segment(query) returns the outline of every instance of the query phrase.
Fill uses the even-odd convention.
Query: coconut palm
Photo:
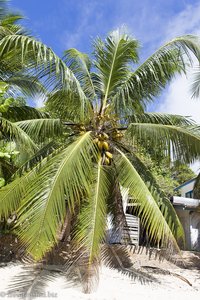
[[[42,118],[22,120],[12,124],[39,146],[44,146],[46,150],[37,152],[37,147],[26,140],[27,146],[33,153],[32,159],[23,165],[13,177],[13,181],[0,190],[0,216],[7,216],[16,210],[18,217],[15,230],[26,250],[34,259],[39,260],[58,243],[63,227],[68,228],[64,232],[70,236],[73,246],[83,254],[88,264],[88,270],[98,263],[102,241],[106,241],[107,216],[109,215],[116,229],[125,222],[122,197],[124,189],[128,190],[131,201],[135,203],[135,212],[140,218],[151,240],[166,246],[170,240],[175,245],[184,239],[183,229],[170,202],[138,155],[138,150],[141,146],[155,155],[161,151],[166,155],[188,163],[200,157],[200,137],[198,128],[190,119],[177,115],[145,112],[145,108],[165,87],[175,74],[184,72],[193,55],[200,59],[200,49],[199,38],[192,36],[178,37],[164,45],[138,67],[138,41],[119,29],[109,34],[105,40],[98,38],[94,41],[93,59],[75,49],[67,50],[62,60],[57,57],[54,52],[43,44],[28,36],[12,35],[4,37],[0,42],[0,58],[7,55],[14,56],[15,48],[24,60],[31,54],[33,58],[30,71],[39,76],[50,90],[46,106],[54,118]],[[54,140],[54,146],[48,151],[48,142]],[[4,129],[10,126],[5,121],[0,124]],[[22,142],[18,131],[17,139]]]
[[[47,115],[47,114],[39,112],[37,109],[26,106],[24,102],[26,100],[19,98],[15,99],[11,97],[5,97],[6,93],[5,91],[9,88],[7,84],[0,82],[0,120],[1,124],[0,145],[0,177],[7,179],[12,175],[17,168],[17,164],[19,167],[23,161],[23,157],[27,156],[23,151],[30,151],[29,143],[34,144],[34,143],[27,134],[17,127],[14,121],[24,120],[26,117],[30,118],[43,117]],[[36,144],[34,147],[37,148]]]
[[[13,54],[12,59],[10,59],[10,54],[9,50],[5,55],[1,57],[0,76],[0,81],[9,84],[9,89],[8,94],[16,97],[16,93],[18,94],[22,93],[27,95],[30,97],[41,91],[41,85],[36,79],[29,75],[26,71],[27,66],[31,64],[31,53],[29,53],[29,59],[25,61],[20,60],[22,59],[15,48],[14,56]],[[0,0],[0,40],[6,37],[15,35],[22,36],[28,36],[29,32],[18,23],[24,17],[19,14],[12,11],[8,5],[8,0]]]
[[[26,72],[26,68],[31,65],[32,58],[30,53],[26,61],[22,61],[16,50],[11,60],[10,58],[10,54],[9,50],[5,55],[1,57],[0,76],[0,119],[1,125],[0,146],[2,150],[0,166],[5,167],[7,175],[3,174],[7,177],[12,173],[14,168],[9,160],[9,154],[6,149],[9,143],[9,139],[21,140],[20,145],[27,145],[28,140],[33,144],[34,144],[29,137],[24,135],[20,129],[15,126],[11,121],[23,120],[25,118],[34,118],[41,114],[33,108],[29,108],[24,102],[19,103],[19,99],[23,95],[30,97],[37,95],[41,97],[41,92],[45,92],[42,85],[35,77],[31,76]],[[20,15],[12,12],[8,5],[8,0],[0,0],[0,40],[6,37],[16,35],[28,36],[28,32],[20,25],[18,23],[23,17]],[[3,156],[4,151],[7,156]]]

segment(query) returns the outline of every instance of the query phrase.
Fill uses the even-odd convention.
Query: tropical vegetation
[[[147,167],[140,154],[141,148],[154,159],[159,155],[186,163],[191,163],[200,156],[200,140],[199,127],[191,120],[183,116],[146,112],[146,108],[160,93],[177,73],[185,72],[187,65],[191,63],[192,56],[200,57],[200,45],[198,37],[188,35],[176,38],[161,47],[139,66],[138,41],[122,30],[118,29],[109,34],[105,40],[98,38],[93,43],[94,50],[91,57],[75,49],[66,50],[62,60],[49,48],[31,36],[12,31],[0,38],[0,59],[4,64],[5,74],[10,73],[11,77],[19,74],[17,85],[21,88],[23,83],[26,92],[36,92],[45,93],[47,114],[25,107],[27,113],[25,117],[19,113],[23,111],[22,107],[13,118],[4,112],[0,115],[1,138],[16,142],[18,152],[26,152],[26,158],[7,181],[5,186],[0,189],[0,217],[6,217],[15,212],[18,217],[14,227],[15,233],[20,239],[28,254],[40,261],[59,241],[61,234],[70,239],[72,245],[84,258],[89,270],[98,265],[102,243],[106,241],[108,215],[116,232],[126,223],[123,208],[123,190],[128,190],[131,201],[135,203],[135,212],[140,218],[151,241],[166,247],[170,242],[176,247],[185,240],[182,227],[172,205],[156,179]],[[7,83],[7,75],[0,80]],[[17,70],[10,68],[16,65]],[[24,76],[27,80],[25,86]]]
[[[172,161],[167,157],[160,155],[160,160],[158,157],[154,158],[152,158],[150,154],[146,151],[142,150],[144,151],[139,151],[138,154],[140,158],[152,174],[161,187],[164,192],[169,198],[175,194],[176,192],[174,190],[176,187],[196,176],[195,172],[192,170],[188,164],[182,163],[179,161]]]

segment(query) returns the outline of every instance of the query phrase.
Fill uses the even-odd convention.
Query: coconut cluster
[[[107,133],[103,132],[98,134],[97,135],[93,141],[97,145],[99,152],[101,155],[103,159],[103,161],[106,165],[110,165],[113,156],[111,152],[108,150],[110,150],[109,139],[109,135]]]

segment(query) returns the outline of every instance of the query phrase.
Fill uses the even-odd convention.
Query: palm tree
[[[7,97],[6,94],[9,89],[9,85],[4,82],[0,82],[0,119],[2,127],[1,126],[0,145],[0,177],[2,178],[2,182],[4,182],[3,178],[7,180],[14,172],[17,168],[17,165],[20,166],[20,161],[23,162],[22,157],[24,156],[23,149],[30,150],[29,147],[26,149],[28,140],[34,146],[34,142],[24,132],[13,123],[14,122],[27,118],[43,117],[47,115],[38,111],[37,109],[26,106],[25,99],[20,97],[15,98],[11,97]],[[20,154],[18,150],[22,151]],[[18,158],[16,161],[16,154]],[[17,164],[15,167],[15,162]]]
[[[15,52],[10,60],[10,54],[9,50],[5,55],[1,57],[0,76],[0,81],[9,84],[9,95],[14,95],[22,93],[29,96],[35,96],[35,94],[41,92],[42,88],[40,83],[32,76],[26,72],[27,65],[30,65],[31,59],[31,53],[29,53],[29,57],[28,61],[22,61],[20,55],[19,56],[16,49]],[[6,37],[15,35],[22,36],[30,36],[29,32],[19,24],[19,20],[23,19],[23,16],[19,14],[12,11],[8,5],[8,0],[0,0],[0,41]]]
[[[22,140],[24,139],[23,145],[27,145],[28,139],[30,143],[30,138],[28,137],[23,138],[24,134],[19,134],[23,132],[9,121],[23,120],[25,118],[34,118],[41,114],[36,110],[27,106],[24,102],[20,103],[18,101],[22,95],[30,97],[37,95],[41,97],[41,92],[45,92],[41,83],[37,79],[26,72],[26,67],[31,64],[31,53],[27,60],[22,62],[20,55],[15,50],[14,56],[11,61],[9,50],[7,53],[1,58],[0,75],[0,119],[1,125],[0,146],[3,152],[2,151],[0,162],[0,168],[5,168],[6,172],[5,177],[10,176],[13,172],[14,168],[9,160],[9,153],[7,153],[6,149],[9,143],[10,138],[15,139],[19,136],[19,140],[22,139],[20,143],[22,146]],[[28,32],[20,25],[18,23],[23,17],[19,14],[13,13],[11,9],[9,8],[7,0],[0,0],[0,40],[6,37],[16,35],[28,36]],[[4,130],[4,125],[7,128]],[[2,171],[1,175],[5,172]]]
[[[145,112],[145,108],[162,90],[175,74],[184,72],[193,54],[199,59],[200,55],[199,38],[192,36],[186,36],[175,38],[160,48],[138,67],[138,42],[133,38],[119,29],[109,34],[105,40],[98,38],[94,41],[93,59],[75,49],[67,50],[62,60],[58,58],[50,48],[30,37],[16,34],[4,37],[0,42],[0,59],[5,57],[9,53],[11,60],[16,50],[21,54],[22,60],[32,57],[30,73],[38,76],[49,89],[49,95],[46,105],[54,118],[42,118],[22,120],[12,124],[37,144],[32,143],[26,137],[26,146],[33,151],[33,157],[18,170],[10,183],[0,190],[0,216],[6,216],[15,211],[18,215],[15,231],[28,252],[34,259],[39,260],[58,243],[60,233],[66,223],[73,246],[80,251],[87,261],[88,272],[94,265],[98,265],[101,245],[105,241],[108,215],[117,229],[125,222],[122,199],[122,187],[126,189],[135,205],[137,214],[146,228],[149,238],[165,246],[171,241],[175,246],[184,239],[183,229],[170,202],[140,158],[137,151],[141,146],[155,155],[162,151],[165,155],[189,163],[200,156],[200,137],[198,128],[190,119],[177,115]],[[1,127],[5,130],[11,125],[1,120]],[[14,136],[24,145],[25,140],[20,140],[19,130]],[[49,141],[54,141],[54,146],[47,152]],[[38,152],[37,147],[45,147]]]

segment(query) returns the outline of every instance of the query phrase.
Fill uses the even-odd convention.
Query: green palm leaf
[[[13,123],[1,117],[0,118],[0,124],[1,132],[8,138],[15,141],[20,144],[19,145],[21,149],[24,149],[30,152],[30,154],[31,154],[39,148],[36,145],[28,135],[15,123]]]
[[[127,117],[127,121],[129,124],[132,123],[146,123],[161,124],[166,125],[185,126],[190,126],[194,125],[194,121],[193,121],[188,117],[183,116],[179,115],[172,114],[160,113],[149,112],[147,113],[136,113]]]
[[[102,40],[98,39],[94,42],[95,51],[95,55],[96,61],[95,65],[100,74],[99,78],[103,84],[103,86],[101,85],[103,89],[101,92],[103,96],[102,109],[104,109],[108,103],[108,99],[118,90],[120,84],[122,84],[122,78],[126,77],[126,75],[129,69],[128,63],[133,62],[137,62],[138,58],[137,52],[138,44],[136,40],[131,38],[127,35],[121,30],[116,30],[111,33],[106,39],[105,44]]]
[[[34,172],[36,170],[31,170],[30,172],[21,178],[19,178],[14,181],[8,185],[0,189],[0,217],[9,217],[9,215],[16,211],[20,204],[23,195],[24,195],[29,182],[28,180]]]
[[[140,217],[143,224],[147,230],[149,236],[151,240],[162,242],[166,246],[169,239],[170,239],[178,249],[177,241],[175,240],[181,238],[181,236],[174,236],[175,234],[179,234],[183,232],[181,227],[175,231],[175,229],[169,221],[169,225],[165,219],[166,215],[166,210],[164,216],[161,211],[157,201],[154,197],[153,193],[149,190],[147,186],[130,161],[124,153],[118,149],[116,149],[120,156],[116,160],[116,166],[118,171],[120,184],[125,188],[129,189],[129,195],[133,197],[134,201],[139,205],[138,214]]]
[[[30,182],[37,174],[38,169],[41,165],[42,167],[43,162],[40,162],[37,164],[20,178],[18,177],[12,182],[4,187],[4,188],[0,189],[0,217],[7,217],[12,213],[16,211],[19,207],[22,199],[25,194]]]
[[[169,200],[169,199],[168,195],[166,195],[159,184],[155,178],[152,173],[146,166],[137,154],[132,151],[128,151],[128,157],[130,161],[134,166],[134,167],[145,183],[152,194],[157,203],[172,231],[179,241],[179,244],[184,247],[185,243],[184,236],[184,232],[181,224],[176,214],[176,212],[173,206]]]
[[[107,210],[106,209],[106,199],[108,198],[109,194],[110,183],[106,168],[102,164],[101,158],[94,170],[92,181],[93,181],[92,186],[91,184],[89,195],[84,204],[84,206],[79,216],[78,225],[76,229],[76,234],[75,239],[80,247],[82,246],[88,257],[88,265],[92,264],[98,256],[100,249],[100,245],[103,240],[105,235]]]
[[[57,116],[58,116],[63,120],[70,120],[77,123],[84,123],[91,119],[93,115],[93,112],[90,105],[87,104],[90,102],[86,103],[82,101],[81,102],[79,95],[73,90],[66,90],[63,88],[51,93],[48,98],[46,102],[46,108]],[[83,113],[84,111],[84,119],[83,116],[82,111]]]
[[[83,195],[89,188],[89,182],[88,178],[90,175],[92,165],[92,161],[91,157],[96,153],[92,140],[90,136],[90,132],[88,132],[82,136],[54,157],[50,159],[44,168],[40,171],[35,179],[30,183],[25,196],[22,201],[22,204],[18,211],[19,215],[17,231],[20,238],[26,247],[27,251],[36,259],[41,259],[44,254],[51,249],[53,245],[57,242],[57,234],[61,224],[64,220],[66,213],[66,205],[72,211],[74,210],[74,206],[79,202],[80,195]]]
[[[17,170],[12,176],[9,180],[13,180],[0,190],[0,217],[7,217],[19,208],[21,202],[25,195],[27,190],[31,183],[37,175],[40,169],[42,169],[46,165],[50,158],[54,157],[55,155],[59,153],[63,150],[63,146],[59,148],[55,147],[55,146],[51,141],[51,143],[43,147],[19,168]]]
[[[173,77],[176,73],[185,72],[186,68],[186,61],[192,64],[192,54],[194,54],[199,60],[200,56],[200,48],[199,37],[197,36],[186,35],[186,36],[179,37],[172,40],[160,48],[141,65],[133,72],[129,72],[125,81],[122,83],[117,92],[114,96],[113,99],[115,109],[119,112],[123,109],[126,112],[128,108],[133,109],[138,102],[144,106],[156,96],[160,93],[160,92]],[[189,60],[187,61],[186,56]]]
[[[192,82],[191,87],[192,97],[196,97],[198,99],[200,95],[200,67],[198,66],[196,67],[195,68],[193,74]]]
[[[44,146],[39,149],[33,156],[28,158],[22,165],[20,163],[20,166],[16,171],[15,173],[12,173],[12,176],[11,180],[13,180],[19,177],[20,175],[20,177],[27,172],[28,172],[36,166],[36,168],[42,167],[44,165],[45,161],[49,160],[52,157],[50,156],[54,156],[58,153],[63,150],[64,146],[59,147],[59,145],[54,142],[56,141],[51,141]],[[41,162],[41,167],[40,165]]]
[[[166,155],[173,156],[174,159],[182,159],[184,163],[189,163],[199,158],[200,150],[200,139],[199,128],[193,126],[189,127],[183,126],[165,125],[161,124],[139,123],[130,124],[127,132],[134,140],[139,142],[145,147],[152,147],[152,150],[157,151],[164,150],[166,153]]]
[[[15,122],[28,119],[35,119],[48,118],[49,114],[44,112],[41,112],[37,109],[32,107],[26,106],[19,106],[21,107],[14,106],[10,106],[7,111],[2,113],[2,117],[6,119],[9,119],[10,121]]]
[[[39,80],[37,80],[37,78],[33,76],[29,76],[28,74],[16,74],[12,76],[11,76],[8,78],[1,79],[7,84],[11,85],[12,92],[14,91],[15,94],[19,93],[19,91],[25,95],[30,97],[34,97],[37,95],[41,97],[42,96],[44,97],[46,91],[45,90],[45,89]]]
[[[29,61],[29,68],[33,71],[34,67],[36,67],[39,74],[38,76],[44,80],[46,77],[46,83],[50,81],[51,85],[53,81],[55,82],[54,87],[54,91],[60,90],[74,91],[78,95],[80,106],[81,118],[84,119],[85,112],[90,104],[85,95],[81,87],[79,82],[71,71],[57,55],[49,48],[42,43],[28,36],[16,35],[15,34],[4,37],[0,42],[0,59],[3,59],[6,55],[10,54],[10,60],[15,54],[16,56],[16,51],[19,52],[19,56],[21,59],[21,67],[25,63],[27,64]]]
[[[64,52],[64,55],[63,60],[72,71],[75,75],[76,77],[79,81],[82,87],[85,94],[86,96],[87,94],[88,99],[92,100],[96,98],[95,90],[94,85],[92,81],[90,69],[91,69],[91,63],[89,58],[87,54],[81,52],[76,49],[72,48]]]
[[[33,140],[38,141],[43,141],[48,138],[52,138],[56,136],[60,136],[62,132],[62,125],[60,119],[46,119],[42,118],[44,119],[36,119],[20,121],[16,123],[15,124],[30,136]]]
[[[1,21],[1,25],[7,27],[5,26],[12,27],[14,24],[15,26],[15,23],[23,19],[23,16],[19,15],[18,13],[18,15],[8,12],[10,13],[6,13],[6,15],[4,15]]]

